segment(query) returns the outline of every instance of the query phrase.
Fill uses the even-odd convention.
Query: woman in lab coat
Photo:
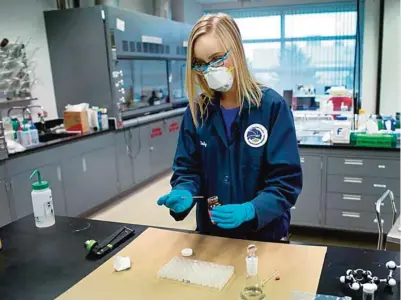
[[[302,187],[302,174],[296,136],[292,114],[286,102],[279,94],[257,82],[249,71],[244,53],[239,30],[233,19],[228,15],[221,13],[203,16],[193,27],[188,43],[186,83],[189,100],[189,107],[186,111],[181,126],[171,181],[172,191],[158,200],[158,205],[164,205],[170,209],[170,214],[177,220],[183,220],[197,203],[197,228],[201,233],[228,237],[267,241],[277,241],[287,235],[290,222],[290,209],[295,203]],[[210,196],[217,196],[221,206],[214,207],[209,214],[207,200]],[[200,87],[202,94],[197,96],[196,85]],[[194,200],[192,196],[204,196],[201,200]]]

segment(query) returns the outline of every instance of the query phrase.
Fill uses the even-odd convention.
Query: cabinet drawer
[[[358,212],[366,212],[375,213],[375,202],[378,200],[379,196],[369,196],[358,194],[349,194],[331,193],[327,193],[327,209],[337,209],[348,210]],[[385,213],[392,214],[392,209],[390,199],[386,199],[384,203],[382,203],[381,213]],[[399,198],[395,198],[395,202],[398,210],[399,210]]]
[[[326,223],[329,227],[345,229],[350,230],[361,230],[371,232],[378,232],[378,228],[376,219],[376,215],[374,213],[358,212],[347,210],[328,210],[326,214]],[[383,214],[382,217],[384,230],[386,233],[391,229],[392,225],[392,214]]]
[[[321,165],[321,157],[317,156],[307,156],[303,155],[300,157],[303,175],[303,191],[311,195],[320,195],[321,187],[322,174]]]
[[[379,177],[396,178],[400,178],[400,168],[399,161],[389,160],[384,159],[378,160],[374,159],[352,158],[328,157],[328,174],[348,175],[371,176]]]
[[[376,195],[380,196],[388,189],[392,190],[395,195],[399,196],[400,192],[400,188],[399,179],[368,177],[331,175],[328,175],[327,190],[330,192],[340,193],[355,194],[372,195]]]
[[[291,208],[291,224],[298,225],[320,225],[320,195],[310,195],[306,193],[301,193],[301,194],[296,203],[294,207]]]

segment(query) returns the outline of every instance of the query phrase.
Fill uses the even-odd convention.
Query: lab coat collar
[[[216,91],[215,96],[211,101],[208,108],[209,112],[214,112],[220,110],[221,93]],[[243,109],[242,111],[246,110],[250,108],[253,109],[258,107],[254,104],[249,102],[247,98],[245,98],[243,102]]]

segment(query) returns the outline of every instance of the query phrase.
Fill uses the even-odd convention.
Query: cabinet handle
[[[384,184],[374,184],[372,185],[376,188],[386,188],[386,185]]]
[[[346,194],[342,195],[343,200],[359,201],[361,201],[361,196],[359,195],[349,195]]]
[[[358,165],[362,166],[363,164],[363,160],[353,159],[345,159],[344,162],[345,165]]]
[[[59,181],[61,182],[62,180],[61,173],[61,169],[59,165],[57,168],[57,176]]]
[[[306,162],[305,161],[304,157],[300,157],[300,162],[302,163]]]
[[[150,148],[150,151],[153,151],[154,149],[154,147],[152,145]]]
[[[362,178],[356,178],[348,177],[344,177],[344,183],[360,183],[358,184],[362,183],[363,179],[362,181]]]
[[[384,169],[387,167],[384,165],[378,165],[378,168],[380,169]]]
[[[83,172],[86,172],[87,170],[86,160],[85,157],[82,157],[82,164]]]
[[[377,218],[375,218],[373,222],[376,223],[378,223]],[[381,223],[384,224],[384,220],[382,219],[381,218]]]
[[[342,216],[344,217],[353,218],[360,218],[360,213],[346,212],[342,212]]]

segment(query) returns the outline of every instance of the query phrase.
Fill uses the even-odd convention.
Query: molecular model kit
[[[341,276],[340,279],[341,282],[348,285],[350,289],[357,291],[362,287],[367,286],[372,287],[373,292],[377,290],[378,286],[381,284],[385,284],[390,287],[394,287],[397,283],[395,278],[393,276],[394,271],[400,267],[400,265],[397,265],[394,261],[390,261],[386,263],[386,268],[390,271],[387,277],[381,279],[373,275],[371,271],[367,270],[360,269],[352,270],[347,270],[345,276]]]

